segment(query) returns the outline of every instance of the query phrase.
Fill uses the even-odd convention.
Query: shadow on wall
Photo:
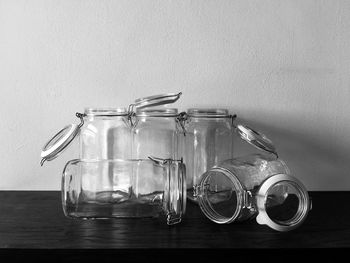
[[[258,131],[263,133],[272,141],[276,148],[280,158],[284,160],[290,169],[292,174],[303,182],[307,189],[313,191],[346,190],[350,190],[350,144],[345,142],[342,146],[332,144],[332,138],[328,135],[332,133],[326,127],[321,136],[319,128],[312,130],[309,123],[305,123],[295,117],[285,116],[284,123],[288,122],[288,126],[284,127],[283,121],[280,126],[267,124],[259,121],[242,118],[238,116],[235,122],[236,124],[240,123],[245,124]],[[252,147],[235,136],[234,156],[240,156],[259,151]],[[249,114],[249,116],[263,116],[262,119],[266,119],[276,120],[281,119],[281,114],[269,114],[267,119],[265,114],[260,112],[259,113]]]

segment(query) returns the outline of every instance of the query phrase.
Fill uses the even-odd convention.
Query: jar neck
[[[220,117],[216,117],[210,116],[211,117],[205,116],[188,116],[187,119],[188,121],[199,122],[204,122],[202,121],[209,122],[231,122],[231,116]]]
[[[161,120],[165,119],[163,120],[170,119],[176,119],[177,116],[152,116],[140,115],[136,115],[136,118],[144,120],[157,120],[157,119]]]
[[[128,115],[93,115],[89,114],[91,115],[86,115],[84,118],[85,121],[95,121],[106,120],[104,121],[120,119],[124,118],[127,119],[128,117]]]
[[[228,113],[230,112],[226,109],[220,108],[190,108],[189,110],[188,108],[186,115],[193,118],[208,118],[208,119],[212,118],[216,119],[217,118],[229,118],[232,116]]]
[[[135,116],[139,118],[151,118],[174,118],[178,117],[178,110],[174,108],[160,109],[156,109],[140,109],[136,111]]]
[[[93,118],[100,117],[110,117],[110,118],[114,117],[123,116],[127,116],[128,114],[128,110],[127,112],[126,108],[85,108],[84,114],[88,117],[95,117]]]

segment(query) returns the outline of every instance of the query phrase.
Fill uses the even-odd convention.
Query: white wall
[[[66,161],[75,157],[76,151],[73,146],[58,158],[43,167],[39,165],[41,147],[53,134],[67,124],[79,122],[73,114],[87,106],[126,106],[136,98],[160,93],[183,91],[183,96],[176,105],[182,110],[194,106],[226,107],[238,114],[240,120],[267,134],[274,142],[281,156],[287,163],[295,176],[302,180],[309,190],[350,190],[350,1],[273,0],[257,1],[202,1],[132,1],[80,0],[0,1],[0,157],[1,161],[0,190],[56,190],[60,188],[60,174]]]

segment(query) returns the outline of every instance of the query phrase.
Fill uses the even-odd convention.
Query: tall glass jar
[[[80,145],[80,159],[84,161],[99,160],[131,159],[131,129],[128,115],[128,111],[124,108],[86,108],[84,114],[84,124],[80,129],[79,139]],[[99,169],[92,165],[81,165],[80,167],[82,174],[87,174],[90,176],[82,176],[81,185],[84,189],[98,189],[100,194],[94,196],[96,201],[103,201],[108,196],[111,200],[118,201],[121,187],[123,189],[128,179],[127,177],[115,176],[115,167],[109,162],[99,166]]]
[[[67,126],[57,134],[46,144],[42,153],[42,165],[45,160],[51,160],[55,158],[62,152],[77,135],[79,137],[80,147],[79,156],[81,160],[85,161],[100,160],[131,159],[131,130],[128,111],[124,108],[86,108],[84,114],[77,113],[77,117],[81,119],[80,125],[73,124]],[[119,190],[127,184],[128,179],[121,176],[115,177],[115,170],[112,163],[107,163],[100,165],[98,169],[93,165],[83,165],[79,166],[82,174],[90,176],[83,176],[80,183],[81,187],[85,189],[99,189],[99,192],[104,193],[95,196],[95,200],[103,199],[107,196],[114,200],[119,200]]]
[[[84,114],[84,125],[81,127],[79,139],[80,143],[80,159],[85,160],[116,159],[131,159],[131,129],[128,117],[128,111],[124,108],[86,108]]]
[[[178,154],[178,135],[181,130],[181,126],[178,117],[178,110],[175,108],[155,108],[154,106],[164,105],[177,101],[182,93],[176,94],[166,94],[148,97],[136,100],[132,107],[131,119],[132,123],[132,159],[143,159],[149,156],[154,156],[165,159],[178,159],[177,152]]]
[[[187,173],[187,187],[188,191],[187,195],[190,200],[195,201],[196,199],[193,194],[193,186],[197,184],[201,175],[214,166],[225,160],[233,158],[233,136],[232,136],[234,128],[232,124],[235,116],[230,115],[227,109],[215,109],[191,108],[184,114],[182,120],[185,131],[185,135],[181,136],[180,149],[186,165]]]
[[[132,130],[133,138],[133,147],[132,158],[139,159],[147,158],[147,156],[155,156],[166,159],[177,159],[178,135],[181,130],[177,117],[178,117],[178,110],[173,108],[169,108],[165,109],[138,109],[136,110],[134,126]]]

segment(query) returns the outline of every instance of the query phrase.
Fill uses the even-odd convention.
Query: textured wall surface
[[[285,160],[294,175],[304,182],[308,190],[350,190],[350,1],[329,0],[323,1],[300,0],[234,1],[163,1],[52,0],[32,1],[0,0],[0,146],[1,171],[0,190],[60,190],[60,176],[65,162],[77,156],[76,144],[72,146],[58,158],[43,167],[39,165],[41,147],[53,134],[67,124],[78,122],[74,114],[88,106],[126,106],[136,98],[161,93],[182,91],[183,95],[176,106],[181,110],[191,107],[226,107],[239,116],[239,120],[263,132],[270,137],[277,147],[280,157]],[[236,155],[243,154],[245,146],[237,142]]]

